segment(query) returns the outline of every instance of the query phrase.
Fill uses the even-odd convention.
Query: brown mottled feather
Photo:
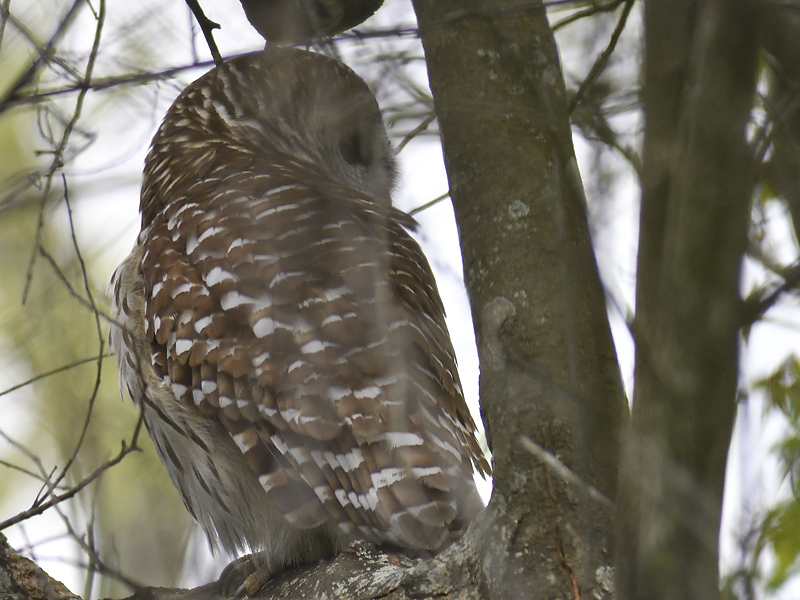
[[[136,401],[144,404],[147,427],[186,504],[211,537],[233,552],[247,547],[267,551],[275,571],[292,562],[314,560],[356,536],[413,550],[436,550],[457,536],[481,505],[472,479],[472,466],[485,474],[489,468],[474,437],[475,426],[465,405],[440,298],[427,261],[408,231],[414,220],[389,205],[393,165],[377,107],[364,82],[340,63],[305,51],[281,50],[243,57],[210,72],[184,91],[171,108],[147,158],[142,196],[142,231],[136,249],[114,277],[114,306],[123,327],[112,332],[122,379]]]

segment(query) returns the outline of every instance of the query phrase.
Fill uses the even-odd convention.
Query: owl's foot
[[[236,559],[227,565],[220,576],[218,584],[223,596],[237,600],[241,600],[255,596],[258,592],[274,575],[274,571],[267,562],[263,553],[254,553]]]

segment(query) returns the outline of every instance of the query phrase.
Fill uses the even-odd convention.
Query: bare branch
[[[23,304],[26,300],[30,287],[37,250],[41,245],[41,238],[44,225],[44,207],[52,186],[52,179],[56,172],[62,167],[64,154],[71,134],[81,115],[84,101],[89,87],[84,87],[80,91],[72,117],[65,128],[60,141],[54,152],[50,167],[47,173],[40,198],[39,209],[34,242],[26,272],[26,281],[23,293]],[[100,0],[94,39],[88,60],[84,79],[86,83],[90,82],[98,51],[105,18],[105,0]]]
[[[579,104],[589,87],[595,82],[607,65],[609,60],[615,49],[621,35],[627,23],[629,15],[634,4],[634,0],[625,0],[625,4],[619,19],[606,48],[596,60],[574,97],[570,100],[569,109],[570,114],[574,111],[575,107]]]
[[[224,63],[213,37],[213,30],[221,28],[219,24],[209,19],[204,13],[200,5],[198,0],[186,0],[186,3],[195,17],[205,38],[215,64],[219,66]]]
[[[72,369],[98,360],[98,356],[93,356],[88,358],[82,359],[39,374],[11,387],[4,390],[0,391],[0,397],[11,393],[54,375],[65,372]],[[113,356],[112,352],[103,354],[103,358],[107,358]]]
[[[771,289],[761,289],[754,292],[744,301],[742,309],[742,326],[746,327],[753,324],[763,316],[768,310],[774,306],[781,296],[787,292],[797,289],[800,284],[800,260],[783,271],[782,275],[784,280],[782,284]]]
[[[585,18],[606,12],[612,12],[616,10],[620,4],[627,0],[615,0],[607,4],[599,4],[592,2],[589,7],[578,11],[567,17],[553,24],[552,27],[553,32]],[[544,3],[548,6],[553,6],[560,3]]]
[[[433,206],[446,199],[451,195],[449,191],[427,202],[422,205],[410,210],[408,214],[412,216],[421,212]]]
[[[86,0],[74,0],[47,43],[42,49],[37,43],[38,56],[10,87],[4,98],[0,99],[0,112],[5,111],[7,102],[15,97],[19,91],[33,81],[41,66],[51,59],[56,45],[68,30],[77,15],[77,9],[84,4]],[[10,2],[6,2],[3,7],[3,25],[6,19],[16,21],[8,10]]]
[[[50,508],[73,497],[83,489],[102,475],[105,471],[119,463],[130,453],[139,450],[138,443],[138,437],[141,431],[143,420],[142,416],[139,417],[129,446],[124,440],[121,449],[117,455],[100,466],[95,471],[62,494],[52,495],[49,501],[36,503],[30,509],[23,511],[12,517],[0,523],[0,531],[6,528],[24,521],[30,518],[41,514]]]

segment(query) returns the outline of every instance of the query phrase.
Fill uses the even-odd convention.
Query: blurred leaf
[[[768,407],[779,410],[791,421],[793,425],[797,425],[800,418],[800,380],[800,364],[796,355],[791,355],[781,364],[777,370],[768,376],[756,381],[753,385],[754,389],[760,389],[764,391],[769,401]]]
[[[776,199],[780,197],[778,192],[770,178],[764,178],[761,183],[760,190],[758,197],[758,201],[762,206],[767,204],[771,200]]]
[[[764,537],[774,553],[776,564],[767,578],[767,585],[773,589],[780,586],[791,576],[800,571],[800,564],[797,559],[800,554],[800,503],[792,501],[780,505],[771,512],[765,521]]]

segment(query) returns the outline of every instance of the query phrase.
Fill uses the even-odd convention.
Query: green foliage
[[[107,345],[108,322],[101,317],[109,312],[105,291],[111,270],[101,262],[107,251],[98,239],[75,239],[74,221],[86,218],[82,191],[77,187],[69,193],[70,212],[61,186],[56,184],[46,203],[38,249],[35,239],[40,215],[40,188],[28,184],[19,186],[12,203],[0,209],[0,345],[4,359],[0,365],[0,489],[0,522],[31,506],[46,476],[57,477],[70,465],[57,491],[62,492],[84,479],[120,451],[123,440],[129,443],[140,414],[130,401],[120,399],[116,361]],[[31,552],[47,554],[35,544],[44,539],[72,538],[75,544],[90,544],[98,556],[94,557],[84,548],[76,552],[79,564],[101,561],[108,569],[122,573],[129,580],[159,585],[177,585],[181,573],[187,537],[194,527],[144,431],[137,441],[142,451],[131,454],[71,500],[60,505],[61,520],[34,518],[23,523]],[[14,186],[14,175],[32,173],[42,162],[33,153],[36,111],[16,111],[0,115],[0,176],[5,191]],[[131,593],[115,576],[87,574],[85,588],[72,590],[86,597],[122,597]]]
[[[6,376],[16,382],[61,366],[77,365],[60,373],[45,377],[4,400],[10,402],[25,398],[32,418],[27,428],[6,432],[38,458],[48,471],[55,468],[57,474],[74,455],[74,462],[63,483],[73,486],[118,452],[123,440],[130,440],[139,414],[129,401],[122,402],[118,388],[115,358],[107,356],[107,323],[98,334],[95,315],[67,289],[62,276],[76,294],[88,302],[89,294],[81,289],[83,277],[67,231],[60,231],[67,219],[58,219],[43,237],[43,243],[59,261],[60,275],[47,261],[37,261],[26,303],[20,304],[26,275],[19,267],[29,256],[36,218],[35,206],[29,204],[0,220],[0,252],[8,259],[0,262],[0,316],[7,345],[13,350],[19,370]],[[165,585],[176,584],[181,570],[184,543],[192,524],[146,435],[139,436],[139,444],[144,451],[130,455],[63,508],[76,534],[84,538],[91,529],[97,553],[109,567],[121,570],[130,579]],[[101,312],[108,313],[104,290],[106,273],[89,273],[89,291]],[[0,491],[11,495],[30,482],[20,473],[12,473]],[[101,594],[119,596],[129,592],[108,578],[99,582]],[[17,454],[1,458],[35,472],[36,465]],[[100,362],[99,353],[106,355]]]
[[[776,561],[774,567],[767,576],[767,584],[769,588],[776,589],[790,577],[800,571],[800,562],[798,558],[800,554],[800,503],[795,499],[780,504],[769,512],[765,520],[762,533],[764,541],[773,551]]]
[[[800,476],[800,362],[796,356],[792,355],[772,374],[756,382],[753,387],[764,392],[768,401],[768,410],[778,411],[787,419],[788,431],[784,438],[775,445],[774,449],[777,453],[785,475],[791,483],[794,494],[793,498],[777,503],[767,514],[762,524],[758,542],[755,549],[757,557],[765,547],[771,549],[775,558],[775,563],[765,577],[768,588],[776,590],[792,576],[800,572],[800,499],[797,492],[797,483]]]

